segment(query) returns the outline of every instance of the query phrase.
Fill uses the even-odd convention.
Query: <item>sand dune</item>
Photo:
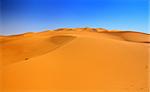
[[[2,71],[2,86],[3,92],[148,92],[148,63],[149,51],[150,35],[148,34],[137,32],[108,30],[101,28],[64,28],[60,29],[47,31],[35,33],[27,33],[18,35],[4,36],[0,36],[1,59]]]

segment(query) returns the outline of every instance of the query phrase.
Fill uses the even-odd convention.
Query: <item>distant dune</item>
[[[101,28],[61,28],[63,29],[51,30],[35,33],[31,33],[33,32],[16,35],[4,36],[0,36],[0,55],[1,60],[0,64],[2,68],[0,72],[0,76],[2,80],[0,80],[2,92],[148,92],[148,65],[150,44],[150,35],[145,33],[126,31],[109,30]]]

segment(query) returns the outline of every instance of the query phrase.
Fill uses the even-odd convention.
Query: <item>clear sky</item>
[[[36,32],[45,30],[50,29],[64,28],[73,27],[73,28],[80,27],[92,27],[101,28],[112,29],[127,30],[131,30],[143,32],[148,33],[148,0],[1,0],[1,7],[2,13],[1,11],[2,17],[1,15],[2,23],[2,30],[0,34],[6,34],[6,35],[22,33],[27,32]]]

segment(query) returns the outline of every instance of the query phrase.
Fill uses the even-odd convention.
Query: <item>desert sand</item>
[[[61,29],[44,31],[35,33],[33,32],[16,35],[4,36],[0,36],[0,60],[1,58],[0,67],[1,68],[0,75],[0,87],[2,92],[148,92],[148,77],[149,69],[148,71],[149,52],[150,44],[149,34],[137,32],[128,31],[108,30],[101,28],[63,28]]]

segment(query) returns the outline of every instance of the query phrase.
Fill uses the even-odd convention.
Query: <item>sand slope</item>
[[[3,85],[2,87],[4,92],[148,92],[148,61],[149,53],[148,55],[149,43],[149,34],[140,33],[136,32],[122,31],[109,31],[105,29],[99,28],[78,28],[74,29],[70,28],[66,28],[62,29],[58,29],[54,31],[48,31],[36,33],[27,33],[19,35],[8,36],[4,36],[0,38],[0,46],[2,55],[1,59],[3,73]]]

